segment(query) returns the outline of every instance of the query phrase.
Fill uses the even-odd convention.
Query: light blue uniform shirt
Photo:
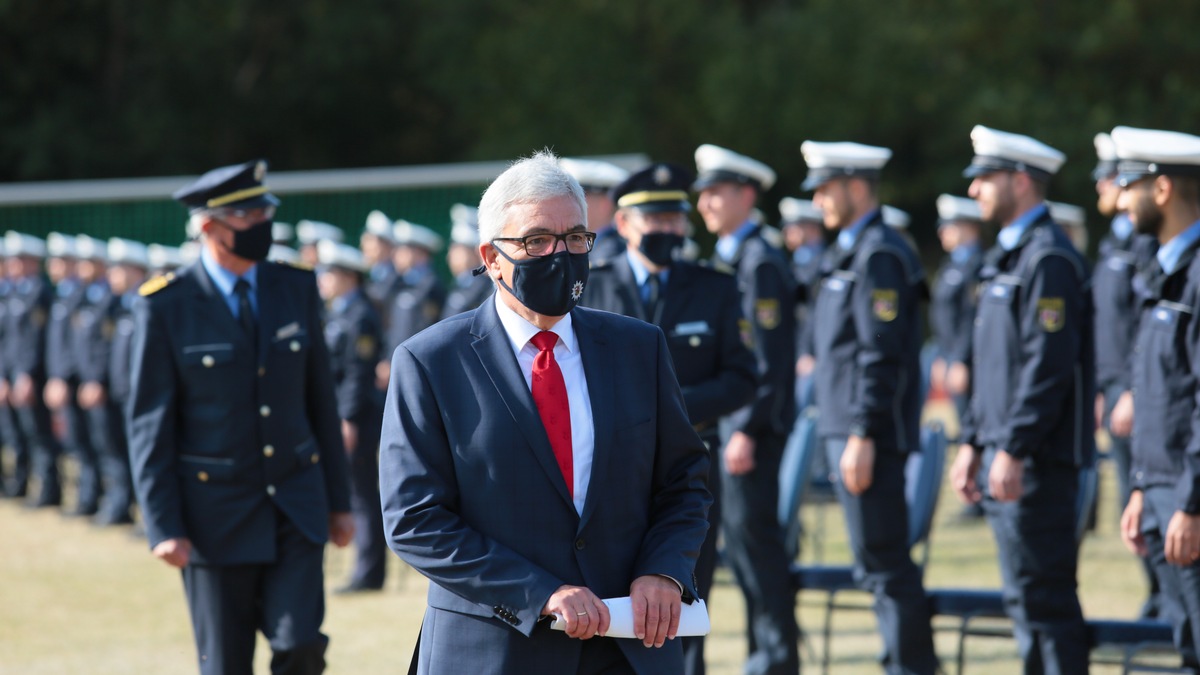
[[[1010,224],[1001,229],[997,235],[997,242],[1007,251],[1011,251],[1016,247],[1024,233],[1032,223],[1043,216],[1048,208],[1044,203],[1030,209],[1018,217]]]
[[[1200,220],[1191,225],[1185,230],[1158,249],[1156,256],[1159,263],[1165,273],[1169,275],[1176,271],[1183,253],[1194,243],[1200,239]]]
[[[239,301],[234,287],[239,277],[219,265],[212,257],[206,248],[201,247],[200,257],[201,263],[221,294],[235,319],[239,317]],[[257,264],[248,270],[243,277],[250,285],[249,299],[256,318],[259,313],[257,298]]]

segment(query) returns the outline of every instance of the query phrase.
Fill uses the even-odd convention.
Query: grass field
[[[41,674],[195,673],[194,652],[179,573],[152,559],[143,543],[124,530],[99,530],[47,510],[28,512],[9,499],[0,501],[0,673]],[[327,656],[330,674],[404,673],[424,608],[425,580],[394,558],[383,593],[351,597],[329,596],[325,632],[333,639]],[[1134,618],[1146,592],[1140,568],[1117,540],[1115,485],[1110,465],[1102,468],[1101,505],[1097,528],[1083,543],[1080,572],[1080,597],[1088,617]],[[990,532],[982,521],[957,522],[958,502],[944,489],[939,506],[925,580],[929,587],[998,587],[999,579]],[[722,570],[709,602],[714,628],[706,649],[712,675],[738,675],[745,652],[742,600],[728,573]],[[850,675],[881,672],[875,660],[880,647],[870,611],[844,611],[835,615],[831,672]],[[968,672],[973,675],[1019,673],[1012,640],[976,638],[968,641]],[[831,563],[848,561],[841,515],[836,505],[807,505],[803,515],[809,532],[824,532],[822,560]],[[819,672],[821,594],[803,593],[796,610],[808,638],[801,647],[806,672]],[[330,548],[327,557],[327,586],[332,589],[343,580],[349,565],[349,552]],[[947,630],[937,632],[937,649],[950,673],[957,637]],[[256,672],[268,673],[269,651],[260,639]],[[846,593],[846,600],[866,601],[864,593]],[[1095,667],[1093,673],[1119,673],[1116,667]],[[815,547],[806,541],[805,560],[813,558]],[[949,629],[949,619],[936,621],[934,625]]]

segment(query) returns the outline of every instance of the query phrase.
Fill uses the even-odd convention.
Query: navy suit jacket
[[[278,511],[315,544],[327,541],[330,512],[349,512],[349,478],[321,319],[321,304],[313,273],[276,263],[260,263],[257,269],[258,343],[256,352],[200,262],[178,272],[166,286],[142,298],[135,306],[132,391],[127,406],[130,454],[135,488],[151,547],[169,538],[186,537],[193,543],[192,562],[218,565],[268,563],[274,561]]]
[[[633,579],[648,574],[667,575],[683,584],[685,602],[695,597],[694,562],[706,532],[708,453],[688,421],[663,334],[654,325],[609,313],[577,307],[572,313],[594,418],[595,447],[591,480],[582,516],[576,512],[507,335],[497,315],[494,295],[478,309],[445,320],[402,344],[394,353],[382,435],[380,467],[385,534],[392,549],[431,581],[421,647],[421,673],[499,673],[576,672],[582,643],[554,630],[538,615],[551,594],[562,584],[586,586],[601,598],[627,596]],[[662,649],[647,649],[637,640],[618,640],[637,673],[682,672],[680,641],[670,641]]]

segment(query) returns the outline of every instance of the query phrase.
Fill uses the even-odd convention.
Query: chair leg
[[[828,675],[830,666],[831,658],[832,620],[833,609],[835,598],[835,592],[831,590],[827,596],[826,610],[824,624],[824,643],[822,667],[822,675]]]
[[[960,626],[959,637],[957,649],[957,675],[963,675],[965,668],[965,642],[967,634],[969,618],[963,617]]]

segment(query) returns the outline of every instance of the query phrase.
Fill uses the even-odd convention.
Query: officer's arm
[[[709,315],[714,317],[718,355],[717,370],[714,377],[690,386],[682,387],[683,396],[690,418],[698,423],[712,421],[749,403],[754,398],[757,381],[757,372],[754,354],[745,346],[739,331],[738,320],[741,315],[736,286],[731,279],[722,279],[730,283],[713,284],[711,288],[716,292],[710,300],[716,309]]]
[[[908,345],[917,297],[903,261],[897,252],[882,250],[872,254],[858,270],[859,281],[855,285],[852,298],[853,314],[858,348],[857,363],[860,375],[852,413],[852,434],[876,439],[881,430],[889,425],[895,413],[905,351],[915,347]]]
[[[308,300],[308,311],[307,324],[314,333],[310,342],[306,367],[307,380],[305,393],[307,418],[319,447],[331,513],[345,513],[350,511],[350,493],[349,472],[335,399],[335,390],[330,367],[329,353],[323,337],[320,297],[316,285],[314,274],[301,283]]]
[[[1058,252],[1050,251],[1039,260],[1030,261],[1032,272],[1026,274],[1021,293],[1021,314],[1018,318],[1021,344],[1021,368],[1013,396],[1009,418],[1008,441],[1000,445],[1013,457],[1028,457],[1043,447],[1046,435],[1062,421],[1062,416],[1074,413],[1061,410],[1064,400],[1081,379],[1080,353],[1089,328],[1085,323],[1091,321],[1080,271],[1071,259]]]
[[[151,549],[165,540],[188,537],[183,520],[179,480],[176,469],[176,449],[177,384],[173,350],[161,316],[153,308],[149,300],[141,298],[134,308],[135,328],[131,357],[132,377],[130,397],[127,409],[132,477]]]
[[[791,278],[781,262],[777,264],[770,260],[764,260],[753,269],[748,292],[751,299],[750,315],[744,318],[750,323],[754,354],[757,360],[758,388],[752,403],[730,417],[735,429],[751,435],[772,431],[786,433],[785,425],[790,421],[791,411],[783,412],[783,401],[787,399],[794,384],[795,352],[795,334]]]
[[[379,415],[378,406],[373,403],[376,390],[375,385],[375,368],[380,359],[380,328],[377,317],[371,312],[363,311],[355,323],[347,344],[348,353],[344,355],[345,367],[338,397],[339,413],[344,420],[358,420],[366,414]]]
[[[977,296],[978,280],[975,275],[978,270],[968,269],[964,271],[963,287],[960,292],[959,301],[958,323],[952,352],[947,359],[951,362],[959,362],[970,365],[972,354],[972,348],[974,325],[977,309]]]
[[[1184,459],[1184,469],[1177,485],[1178,510],[1191,514],[1200,514],[1200,387],[1193,394],[1193,402],[1191,416],[1191,438],[1186,448]],[[1186,329],[1186,354],[1193,379],[1200,373],[1200,294],[1188,301],[1192,313]]]

